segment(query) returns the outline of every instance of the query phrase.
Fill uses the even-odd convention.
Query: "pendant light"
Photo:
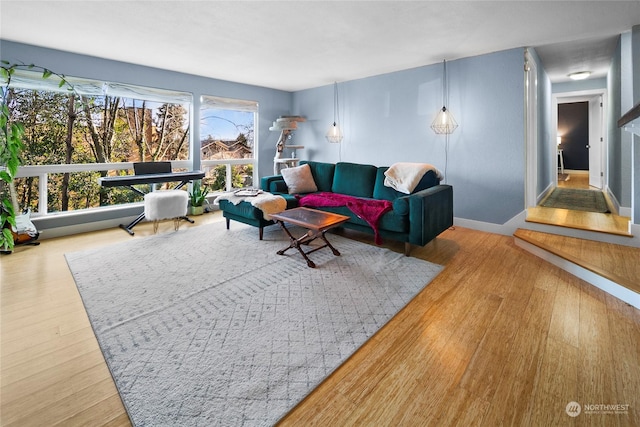
[[[343,140],[343,135],[341,130],[338,124],[339,110],[338,93],[338,89],[337,82],[334,82],[334,118],[333,122],[325,136],[327,140],[331,143],[339,143]]]
[[[447,83],[446,60],[444,60],[443,65],[443,107],[438,112],[434,120],[431,125],[431,127],[436,134],[450,134],[454,132],[458,125],[453,116],[446,106],[448,103],[448,88]]]

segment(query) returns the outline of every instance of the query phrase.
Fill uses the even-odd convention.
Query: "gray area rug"
[[[129,241],[110,246],[65,255],[100,345],[132,422],[137,426],[249,426],[274,424],[383,326],[441,271],[441,266],[331,234],[327,237],[343,254],[337,258],[326,248],[309,255],[319,267],[310,269],[296,250],[279,257],[275,252],[288,244],[280,228],[268,227],[261,242],[256,229],[234,222],[230,231],[221,222]]]
[[[552,192],[540,205],[544,207],[557,208],[602,213],[610,213],[605,198],[601,191],[581,189],[561,188],[557,187]]]

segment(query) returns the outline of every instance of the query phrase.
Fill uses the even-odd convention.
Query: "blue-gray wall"
[[[580,91],[594,90],[599,89],[603,89],[607,87],[607,79],[604,77],[600,78],[597,78],[582,80],[555,83],[552,85],[552,89],[553,93],[571,92]]]
[[[610,124],[608,136],[608,148],[609,186],[612,192],[618,200],[621,206],[631,208],[632,223],[640,225],[640,136],[631,133],[617,127],[617,122],[620,117],[640,102],[640,26],[634,26],[632,30],[621,34],[611,65],[607,78],[607,84],[610,108],[608,118]]]
[[[551,82],[535,49],[528,49],[531,55],[536,64],[537,76],[537,114],[538,118],[537,129],[537,171],[536,196],[539,198],[546,192],[555,181],[556,170],[553,158],[556,154],[557,147],[554,139],[555,131],[552,127],[552,106],[551,102],[552,90]]]
[[[449,93],[449,108],[460,126],[450,137],[447,157],[445,136],[434,134],[430,126],[437,112],[442,106],[442,63],[358,80],[339,83],[339,121],[345,134],[342,144],[329,144],[323,136],[333,121],[333,84],[293,93],[293,113],[307,116],[307,121],[296,134],[295,142],[306,146],[300,153],[302,157],[327,162],[344,161],[373,164],[378,166],[389,165],[395,162],[428,162],[446,172],[446,182],[454,186],[454,213],[456,217],[498,224],[502,224],[524,210],[525,147],[524,142],[524,97],[523,48],[505,51],[447,62]]]
[[[621,35],[619,47],[620,51],[619,102],[620,113],[614,119],[612,126],[615,130],[620,152],[619,169],[613,173],[620,173],[620,195],[616,194],[621,205],[628,207],[632,207],[633,177],[633,134],[617,127],[617,120],[634,106],[633,72],[633,64],[634,50],[632,44],[632,32],[626,32]],[[635,222],[638,223],[639,219],[636,215]]]

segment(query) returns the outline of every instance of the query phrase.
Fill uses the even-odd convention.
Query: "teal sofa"
[[[405,243],[405,255],[409,256],[411,245],[424,246],[444,231],[453,225],[453,194],[451,185],[441,184],[435,172],[431,171],[426,173],[411,194],[404,194],[384,185],[386,167],[377,167],[372,165],[341,162],[336,164],[302,160],[301,164],[308,164],[319,192],[331,192],[355,197],[387,200],[393,203],[393,209],[382,216],[379,222],[379,234],[382,239],[388,239]],[[288,188],[282,175],[262,177],[261,182],[261,189],[285,197],[288,209],[297,206],[299,195],[289,194]],[[347,215],[352,219],[342,225],[346,228],[373,234],[373,228],[344,205],[336,207],[317,207],[316,209]],[[252,222],[244,221],[237,216],[233,219],[261,227],[272,222],[261,219],[261,212],[254,210],[249,215]]]

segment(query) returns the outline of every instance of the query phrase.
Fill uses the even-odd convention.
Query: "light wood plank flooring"
[[[558,179],[558,187],[566,188],[585,189],[593,189],[589,185],[589,177],[588,172],[581,172],[567,171],[566,175],[570,176],[568,180],[564,180]]]
[[[512,238],[457,227],[446,232],[424,248],[414,248],[411,255],[447,266],[443,272],[401,312],[285,418],[281,425],[417,425],[479,425],[483,426],[516,425],[538,426],[573,425],[640,426],[640,312],[515,246]],[[99,232],[42,241],[41,247],[19,247],[13,255],[1,257],[0,420],[1,426],[122,426],[130,425],[93,333],[62,253],[133,239],[119,228]],[[585,404],[612,404],[629,405],[625,414],[592,413],[569,418],[564,409],[571,400]],[[152,234],[151,224],[139,224],[134,239]],[[221,221],[221,215],[216,213],[197,218],[197,224]],[[344,231],[344,235],[371,243],[371,237]],[[171,232],[172,223],[161,224],[160,232]],[[401,253],[404,245],[394,243],[387,246]]]

